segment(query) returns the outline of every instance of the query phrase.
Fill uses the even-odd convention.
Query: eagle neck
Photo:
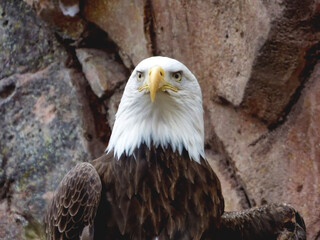
[[[147,95],[142,95],[138,104],[137,101],[130,101],[128,96],[121,100],[107,150],[108,152],[113,151],[115,156],[119,159],[123,154],[129,156],[133,154],[134,150],[144,144],[149,148],[154,147],[161,147],[164,149],[171,148],[173,152],[177,152],[181,155],[184,149],[188,152],[189,158],[199,163],[201,157],[205,158],[204,149],[204,137],[203,114],[201,96],[197,99],[184,99],[185,103],[183,105],[174,98],[160,92],[154,102],[150,104],[150,97]]]

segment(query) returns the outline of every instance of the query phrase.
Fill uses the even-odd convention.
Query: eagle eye
[[[180,82],[182,78],[182,73],[180,72],[174,72],[172,75],[173,79],[178,82]]]
[[[137,71],[137,72],[136,76],[138,81],[139,81],[143,80],[143,76],[144,77],[142,72]]]

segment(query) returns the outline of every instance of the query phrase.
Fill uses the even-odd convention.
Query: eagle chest
[[[102,177],[103,187],[102,197],[100,207],[102,211],[98,211],[96,219],[102,218],[106,225],[101,227],[105,229],[109,234],[112,233],[110,239],[151,239],[157,236],[161,239],[198,239],[208,227],[210,221],[218,221],[223,210],[223,201],[220,189],[220,183],[211,169],[208,168],[189,159],[186,153],[180,155],[161,148],[155,149],[149,149],[145,147],[140,147],[131,157],[123,157],[119,160],[113,161],[107,176]]]

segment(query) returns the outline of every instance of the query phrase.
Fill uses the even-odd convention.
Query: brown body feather
[[[205,159],[199,164],[189,159],[187,152],[183,152],[181,156],[169,149],[165,150],[161,148],[155,149],[142,146],[129,157],[123,157],[119,160],[107,159],[99,159],[92,162],[100,176],[103,184],[102,197],[95,223],[95,234],[99,236],[107,236],[99,239],[151,239],[157,236],[161,239],[199,239],[204,235],[210,224],[218,225],[224,208],[224,204],[219,180]]]
[[[306,239],[304,222],[300,215],[290,206],[281,204],[273,204],[238,212],[224,213],[224,202],[220,182],[206,160],[202,159],[200,164],[189,159],[188,153],[184,151],[181,155],[169,149],[155,148],[150,149],[142,145],[131,157],[122,156],[119,160],[113,158],[113,154],[105,155],[89,163],[83,163],[78,165],[67,174],[60,184],[49,207],[46,219],[47,239],[53,240],[62,239],[79,239],[84,227],[89,226],[91,231],[89,233],[91,239],[107,240],[130,239],[166,239],[185,240],[192,239],[215,240],[224,239],[243,240],[248,239],[283,240],[287,239],[298,240]]]
[[[91,162],[100,177],[102,185],[101,198],[99,203],[100,194],[97,194],[100,181],[88,166],[88,162],[79,165],[68,173],[59,186],[52,201],[46,218],[48,239],[78,239],[84,225],[92,225],[92,221],[85,221],[85,216],[89,213],[94,219],[94,239],[152,239],[156,236],[160,239],[199,239],[204,237],[210,226],[218,226],[224,208],[224,204],[219,180],[205,159],[201,159],[201,164],[190,160],[186,151],[181,155],[175,153],[169,149],[155,148],[150,149],[142,145],[130,158],[124,156],[119,160],[114,159],[112,154],[106,155]],[[81,208],[83,200],[79,201],[79,192],[73,189],[80,189],[82,193],[91,195],[87,202],[87,208]],[[68,209],[64,201],[72,202],[72,207]],[[85,168],[89,171],[85,174],[81,170]],[[65,224],[66,220],[71,224]],[[94,179],[93,184],[90,179]],[[88,185],[83,184],[88,181]]]

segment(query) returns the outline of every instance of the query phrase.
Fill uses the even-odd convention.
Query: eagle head
[[[197,80],[190,70],[183,64],[177,60],[166,57],[155,56],[145,59],[139,63],[133,71],[126,85],[116,116],[114,125],[107,150],[108,152],[113,151],[119,159],[123,153],[129,156],[142,144],[146,144],[149,147],[153,145],[157,147],[160,146],[164,148],[171,147],[173,151],[177,151],[181,154],[184,148],[189,153],[189,157],[196,162],[200,162],[200,157],[204,157],[204,132],[202,98],[201,89]]]

